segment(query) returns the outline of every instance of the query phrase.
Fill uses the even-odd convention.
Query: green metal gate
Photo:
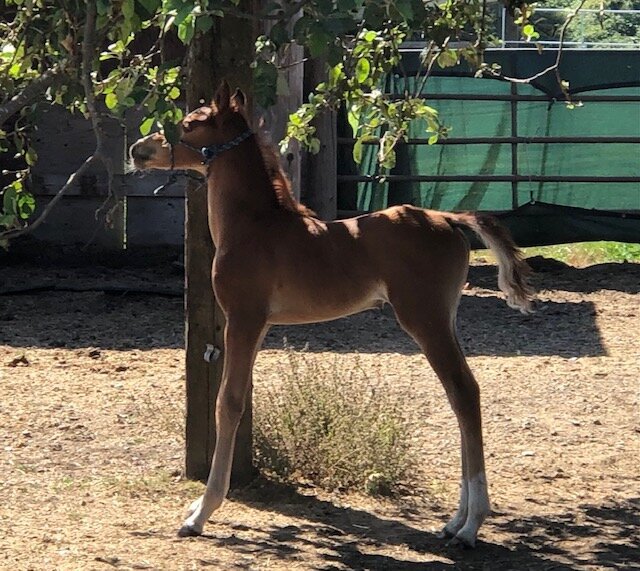
[[[583,106],[568,109],[554,73],[548,73],[526,85],[490,79],[475,79],[470,70],[460,67],[437,74],[428,81],[424,96],[439,110],[442,122],[451,127],[450,138],[428,146],[423,124],[413,124],[407,143],[399,147],[396,168],[383,176],[375,162],[376,145],[369,146],[359,167],[351,160],[352,137],[346,120],[338,125],[338,206],[340,215],[376,210],[390,205],[408,203],[433,209],[487,211],[500,213],[521,244],[539,244],[602,239],[640,242],[640,50],[566,50],[561,59],[560,76],[568,81],[572,98]],[[558,52],[502,49],[487,53],[486,60],[500,64],[505,76],[530,77],[553,63]],[[407,78],[397,75],[388,78],[388,92],[398,94],[413,87],[411,73],[418,68],[418,53],[404,54]]]

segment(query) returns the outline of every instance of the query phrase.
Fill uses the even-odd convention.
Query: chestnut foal
[[[249,126],[241,90],[232,95],[227,82],[223,82],[210,107],[200,107],[182,121],[180,142],[171,146],[159,132],[142,138],[130,148],[131,159],[136,169],[194,169],[206,176],[208,191],[208,222],[216,251],[212,271],[213,291],[226,317],[224,371],[216,408],[217,440],[205,494],[193,503],[179,536],[199,535],[211,514],[221,505],[228,491],[235,436],[249,394],[254,360],[267,330],[271,324],[297,324],[330,320],[390,303],[401,326],[417,341],[443,385],[460,427],[462,476],[459,509],[440,534],[463,546],[474,547],[478,530],[490,510],[484,464],[479,389],[458,342],[455,329],[456,313],[468,269],[469,246],[460,226],[470,227],[496,255],[499,267],[499,285],[509,305],[526,313],[531,310],[531,291],[525,280],[529,269],[505,228],[487,215],[437,212],[404,205],[342,221],[322,222],[295,201],[274,152],[259,142]]]

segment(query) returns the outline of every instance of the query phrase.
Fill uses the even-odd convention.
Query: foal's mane
[[[267,142],[257,129],[253,129],[254,138],[257,143],[263,159],[265,168],[269,177],[279,205],[284,209],[305,216],[315,216],[314,212],[297,201],[292,192],[290,180],[282,167],[279,155],[273,145]],[[213,113],[216,107],[214,102],[209,106],[203,106],[189,113],[182,122],[182,127],[187,132],[191,130],[191,123],[200,122],[204,124],[213,122]],[[252,123],[243,108],[240,113],[248,125]]]
[[[284,209],[305,216],[315,216],[314,212],[297,201],[293,194],[290,181],[281,164],[279,154],[271,144],[265,141],[261,135],[256,133],[255,138],[261,153],[267,173],[269,177],[279,205]]]

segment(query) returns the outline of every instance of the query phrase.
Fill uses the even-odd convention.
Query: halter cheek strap
[[[203,165],[207,165],[224,152],[237,146],[253,134],[252,130],[248,129],[247,130],[228,142],[219,144],[215,144],[198,148],[181,140],[177,143],[201,154],[203,158],[202,163]],[[172,154],[172,163],[173,161],[173,152]]]
[[[215,144],[199,148],[181,140],[177,143],[198,153],[203,156],[202,165],[208,165],[222,153],[235,147],[253,134],[252,130],[248,129],[247,130],[228,142],[220,144]],[[155,189],[153,193],[157,195],[177,181],[178,173],[175,169],[175,162],[174,145],[170,144],[170,158],[171,164],[169,177],[166,183]],[[200,177],[194,176],[189,173],[185,173],[191,178],[202,180]]]

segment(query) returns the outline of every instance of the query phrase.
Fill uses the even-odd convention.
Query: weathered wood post
[[[304,167],[306,192],[303,197],[310,208],[315,211],[319,218],[323,220],[334,220],[337,216],[337,144],[336,111],[326,111],[314,121],[317,136],[321,142],[319,152],[315,155],[308,152],[305,156]],[[304,80],[305,93],[309,93],[321,82],[326,80],[326,62],[321,59],[310,59],[305,63]]]
[[[185,470],[188,478],[202,480],[207,478],[215,444],[215,402],[222,377],[224,316],[214,300],[211,282],[211,268],[214,250],[208,227],[206,191],[196,182],[190,182],[187,191],[185,214],[185,271],[186,357],[186,453]],[[233,88],[240,87],[250,95],[252,85],[250,64],[253,58],[255,21],[228,16],[216,19],[213,28],[206,33],[197,33],[189,48],[186,88],[187,106],[189,111],[209,102],[221,80],[226,79]],[[232,482],[239,484],[249,481],[253,476],[252,453],[251,396],[238,433],[232,471]],[[246,14],[255,13],[253,0],[243,0],[238,9]],[[214,355],[209,363],[203,358],[208,345],[212,345],[220,351],[216,359]]]

